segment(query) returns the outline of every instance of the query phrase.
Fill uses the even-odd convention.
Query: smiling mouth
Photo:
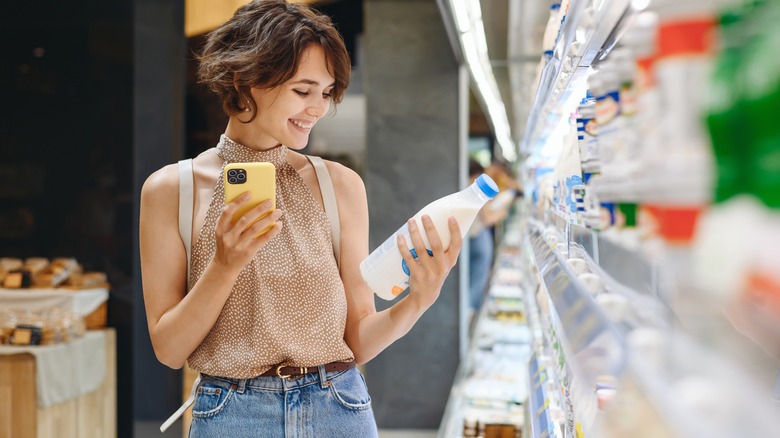
[[[314,126],[314,122],[307,123],[294,120],[290,119],[291,123],[298,127],[302,129],[306,129],[306,130],[310,129]]]

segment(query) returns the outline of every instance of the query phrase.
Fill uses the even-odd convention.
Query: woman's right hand
[[[282,214],[281,210],[277,209],[272,211],[272,202],[268,200],[249,210],[233,224],[233,218],[237,210],[252,197],[246,192],[239,196],[225,207],[217,220],[215,236],[216,240],[216,252],[213,260],[223,267],[238,272],[253,259],[258,250],[273,238],[281,231],[282,223],[278,221]],[[270,212],[270,214],[255,223],[256,219]],[[268,231],[258,236],[259,232],[271,226]]]

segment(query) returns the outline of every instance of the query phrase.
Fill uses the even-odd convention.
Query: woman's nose
[[[306,111],[308,115],[319,118],[323,116],[329,109],[330,101],[326,99],[318,99],[316,103],[308,106]]]

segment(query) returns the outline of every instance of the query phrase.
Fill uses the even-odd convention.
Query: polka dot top
[[[344,340],[347,311],[346,296],[333,252],[330,227],[326,213],[313,197],[307,185],[286,159],[288,149],[283,145],[267,151],[257,151],[234,142],[223,134],[217,147],[217,153],[226,163],[241,162],[270,162],[276,166],[276,205],[283,211],[281,232],[260,249],[252,261],[242,270],[218,319],[206,337],[189,358],[190,368],[205,374],[234,378],[249,378],[259,375],[277,365],[312,367],[336,361],[351,361],[355,357]],[[216,221],[224,205],[223,178],[219,178],[202,227],[192,251],[190,284],[195,284],[214,255],[216,247],[215,234]]]

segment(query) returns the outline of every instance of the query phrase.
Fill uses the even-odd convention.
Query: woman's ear
[[[254,100],[251,95],[251,90],[249,86],[243,85],[239,85],[239,77],[238,73],[234,73],[233,78],[233,84],[236,91],[237,97],[237,106],[243,109],[244,112],[249,112],[253,111],[254,107]]]

